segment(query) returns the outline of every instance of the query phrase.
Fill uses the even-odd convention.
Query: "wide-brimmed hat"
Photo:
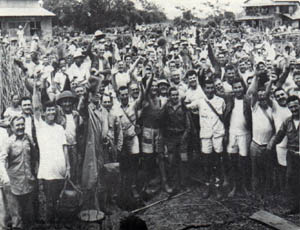
[[[81,57],[85,57],[84,56],[80,50],[76,50],[73,54],[73,58]]]
[[[69,98],[73,100],[74,102],[76,99],[75,95],[71,92],[72,91],[67,90],[62,92],[57,96],[56,100],[57,104],[60,104],[62,99]]]

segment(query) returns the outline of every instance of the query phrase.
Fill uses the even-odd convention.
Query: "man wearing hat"
[[[26,27],[27,23],[26,24],[24,28],[23,27],[22,25],[19,25],[19,27],[17,31],[18,41],[19,47],[26,47],[26,42],[24,36],[24,31]]]
[[[79,83],[83,83],[87,81],[89,79],[90,75],[89,67],[88,66],[83,64],[85,59],[85,57],[79,49],[74,52],[73,57],[74,62],[69,68],[67,71],[67,75],[68,75],[71,82],[74,81],[78,82]]]
[[[76,101],[76,98],[71,91],[64,91],[58,95],[56,102],[60,106],[61,110],[59,110],[58,122],[63,126],[65,130],[67,143],[66,145],[68,149],[69,158],[70,164],[70,177],[73,182],[77,184],[79,181],[80,173],[79,169],[80,161],[82,160],[82,156],[78,153],[77,148],[80,133],[79,129],[82,123],[82,119],[77,111],[72,109]]]

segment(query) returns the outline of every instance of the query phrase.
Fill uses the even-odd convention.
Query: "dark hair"
[[[278,87],[274,90],[273,95],[274,93],[274,96],[277,91],[281,91],[281,90],[285,92],[285,91],[282,87]]]
[[[234,70],[235,72],[235,69],[233,65],[229,64],[225,66],[225,72],[229,70]]]
[[[127,89],[128,91],[128,87],[126,86],[123,86],[119,87],[118,91],[120,92],[122,90],[126,90]]]
[[[185,78],[189,78],[187,77],[195,75],[197,76],[197,74],[195,70],[188,70],[186,73]]]
[[[148,230],[147,226],[145,221],[138,217],[133,215],[130,215],[130,216],[123,218],[120,222],[120,230]]]
[[[32,102],[32,101],[31,97],[25,96],[20,99],[20,103],[24,102],[22,101],[27,101],[28,100]]]
[[[203,87],[204,87],[208,84],[213,84],[214,86],[214,81],[211,79],[206,79],[203,83]]]
[[[300,75],[300,71],[296,71],[293,73],[293,77],[297,75]]]
[[[178,91],[177,88],[173,87],[170,87],[168,91],[169,96],[170,96],[172,91]]]
[[[48,108],[51,107],[56,107],[56,103],[53,101],[48,101],[46,102],[45,102],[43,107],[44,111]]]
[[[293,101],[296,101],[300,102],[300,100],[298,96],[294,95],[290,96],[287,98],[287,104]]]
[[[10,125],[12,126],[15,120],[18,120],[23,119],[24,123],[25,121],[25,117],[20,115],[15,115],[17,116],[12,117],[10,121]]]

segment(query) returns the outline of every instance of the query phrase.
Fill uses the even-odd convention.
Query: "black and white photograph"
[[[265,230],[300,230],[300,0],[0,0],[0,230]]]

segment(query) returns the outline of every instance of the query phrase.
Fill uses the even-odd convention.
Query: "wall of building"
[[[2,35],[4,35],[9,34],[11,38],[12,37],[16,36],[16,32],[19,26],[19,25],[26,26],[24,35],[27,37],[31,37],[30,22],[40,22],[41,27],[41,31],[38,32],[38,36],[43,38],[48,37],[46,38],[52,37],[52,21],[51,17],[11,17],[9,18],[0,18]]]
[[[38,0],[0,0],[0,8],[28,8],[39,7],[39,5]]]

